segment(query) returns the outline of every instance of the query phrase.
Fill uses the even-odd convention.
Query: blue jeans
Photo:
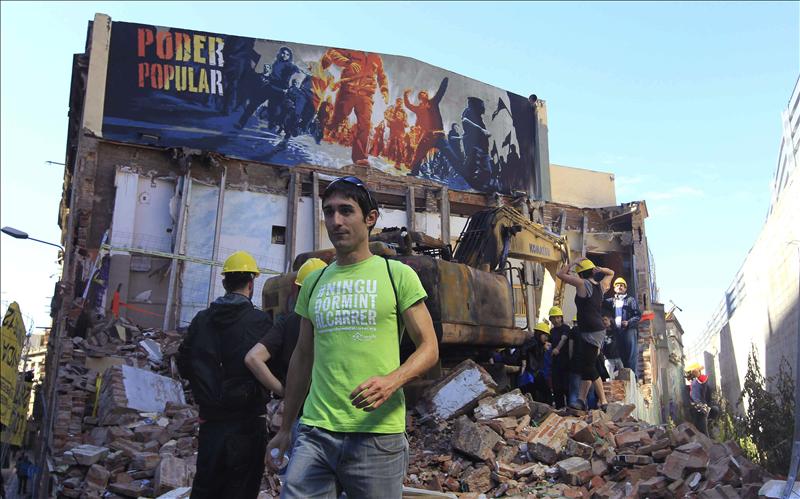
[[[580,385],[582,381],[581,374],[570,372],[569,375],[569,383],[568,404],[575,404],[579,398],[579,393]],[[591,386],[588,392],[586,402],[588,408],[597,408],[597,398],[595,392],[594,386]]]
[[[638,364],[638,332],[637,328],[627,328],[619,331],[617,336],[619,344],[621,359],[624,367],[631,369],[638,378],[637,368]]]
[[[337,498],[337,482],[349,498],[369,499],[398,498],[402,497],[402,487],[408,464],[409,448],[405,434],[388,434],[332,432],[321,428],[299,424],[298,436],[286,474],[286,481],[280,498]]]

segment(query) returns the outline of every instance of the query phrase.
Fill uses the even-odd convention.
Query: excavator
[[[440,346],[440,356],[443,363],[450,364],[500,348],[518,346],[524,343],[527,331],[534,329],[535,317],[526,317],[526,328],[516,326],[514,285],[529,286],[522,265],[512,265],[512,259],[540,263],[557,284],[552,303],[560,307],[563,296],[563,283],[555,276],[559,266],[568,262],[568,244],[565,236],[557,235],[538,223],[531,221],[510,205],[475,212],[469,219],[456,243],[454,250],[440,240],[422,233],[399,228],[386,229],[370,237],[371,253],[402,261],[416,271],[428,295],[426,304],[431,314]],[[293,263],[293,272],[271,278],[265,283],[262,293],[262,308],[276,316],[288,311],[296,298],[293,284],[297,270],[308,258],[319,258],[329,263],[336,257],[334,248],[298,254]],[[400,350],[403,359],[413,351],[413,344],[405,334]]]

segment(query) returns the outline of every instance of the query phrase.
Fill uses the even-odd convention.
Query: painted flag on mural
[[[492,114],[492,120],[494,120],[499,113],[503,110],[510,112],[507,107],[502,98],[498,97],[498,103],[496,109]]]
[[[9,306],[3,319],[0,334],[0,345],[2,349],[0,353],[0,421],[4,425],[8,426],[10,422],[14,404],[18,367],[26,331],[18,304],[14,301]]]

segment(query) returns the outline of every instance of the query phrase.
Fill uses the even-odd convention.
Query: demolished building
[[[642,309],[653,311],[658,319],[640,325],[640,382],[619,380],[608,385],[618,400],[636,404],[636,416],[656,424],[678,416],[663,408],[683,404],[684,387],[673,381],[684,364],[680,351],[658,356],[659,342],[670,349],[645,228],[648,213],[645,201],[617,204],[612,174],[549,164],[546,103],[534,95],[526,98],[410,58],[113,21],[100,13],[89,26],[86,51],[74,57],[63,195],[58,218],[65,252],[63,279],[57,284],[52,337],[48,347],[45,412],[39,454],[51,464],[74,446],[89,444],[85,425],[104,425],[94,412],[104,391],[96,376],[126,377],[117,365],[148,368],[142,357],[157,354],[136,342],[128,351],[137,361],[101,354],[105,344],[125,345],[133,340],[125,327],[97,336],[113,308],[126,323],[177,338],[195,314],[222,292],[217,269],[231,252],[242,249],[252,252],[264,274],[284,274],[301,253],[332,247],[325,236],[319,196],[331,179],[347,174],[357,175],[374,191],[381,213],[377,228],[406,227],[453,246],[473,213],[490,206],[511,204],[555,234],[567,236],[572,259],[584,255],[626,278]],[[556,285],[536,264],[517,262],[529,274],[528,284],[511,283],[515,315],[526,325],[526,317],[544,318]],[[425,132],[413,110],[423,98],[437,102],[440,125],[455,133],[429,151],[415,151],[413,145]],[[340,87],[359,82],[374,93],[364,104],[372,113],[353,116],[336,107]],[[347,76],[347,57],[366,57],[370,65],[367,75]],[[63,369],[77,364],[90,385],[72,389]],[[280,55],[286,48],[293,70],[279,82]],[[265,90],[284,83],[291,102]],[[565,317],[574,315],[573,295],[564,296]],[[259,307],[264,279],[258,279],[254,302]],[[170,399],[171,411],[182,411],[181,400]],[[481,129],[484,140],[475,141],[473,126]],[[188,436],[180,427],[174,433],[179,439]],[[403,134],[393,136],[392,128],[402,126]]]

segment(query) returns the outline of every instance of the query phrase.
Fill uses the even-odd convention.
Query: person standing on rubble
[[[520,379],[520,388],[523,393],[529,393],[535,401],[552,405],[553,399],[551,388],[548,379],[551,373],[550,358],[551,360],[550,326],[545,322],[539,322],[534,329],[532,337],[525,342],[522,348],[522,375]]]
[[[306,277],[294,310],[302,317],[299,339],[290,363],[287,381],[284,414],[281,428],[268,446],[271,455],[284,456],[290,443],[291,427],[302,405],[303,411],[281,498],[336,497],[337,482],[350,498],[400,498],[408,461],[408,443],[404,434],[406,413],[402,386],[429,370],[438,360],[438,347],[431,318],[424,301],[428,297],[413,269],[399,262],[373,255],[369,248],[369,235],[379,216],[377,204],[363,182],[355,177],[342,177],[331,182],[321,197],[327,233],[336,251],[336,262]],[[404,363],[400,365],[400,340],[405,326],[417,348]],[[269,459],[267,466],[276,469],[279,460]]]
[[[272,325],[272,321],[266,313],[254,307],[251,301],[254,289],[254,280],[260,273],[255,259],[248,252],[236,251],[224,262],[222,284],[227,294],[216,299],[209,308],[198,313],[191,322],[186,336],[179,348],[177,360],[180,375],[188,380],[195,400],[199,406],[200,427],[198,441],[197,469],[192,486],[191,499],[203,499],[230,498],[253,499],[257,497],[264,471],[263,463],[267,439],[265,418],[267,395],[258,381],[245,365],[244,356]],[[275,379],[269,389],[275,392],[281,392],[281,384]]]
[[[713,419],[719,414],[719,408],[713,405],[711,393],[711,389],[707,383],[708,379],[707,375],[702,374],[703,366],[696,362],[685,367],[687,381],[688,379],[690,383],[689,389],[690,395],[690,410],[693,421],[698,430],[707,435],[709,434],[708,425],[708,419]]]
[[[586,410],[588,393],[593,384],[599,400],[600,408],[604,410],[607,406],[607,402],[597,367],[597,359],[604,341],[606,333],[602,320],[603,295],[608,289],[614,274],[613,270],[601,267],[596,267],[592,261],[586,258],[569,267],[563,266],[556,275],[564,282],[576,288],[575,303],[577,307],[578,325],[580,333],[579,361],[581,368],[581,382],[577,400],[569,406],[579,410]],[[577,274],[573,274],[573,269]]]
[[[627,283],[624,278],[618,276],[613,285],[615,296],[605,299],[604,307],[613,313],[613,320],[616,331],[620,356],[623,366],[632,370],[637,377],[638,355],[638,324],[642,316],[635,297],[627,295]]]
[[[557,306],[552,306],[549,311],[549,318],[551,325],[551,339],[553,347],[552,354],[552,386],[554,398],[554,404],[557,409],[565,406],[568,402],[569,386],[569,371],[570,355],[568,342],[570,329],[564,322],[563,312],[561,308]]]

